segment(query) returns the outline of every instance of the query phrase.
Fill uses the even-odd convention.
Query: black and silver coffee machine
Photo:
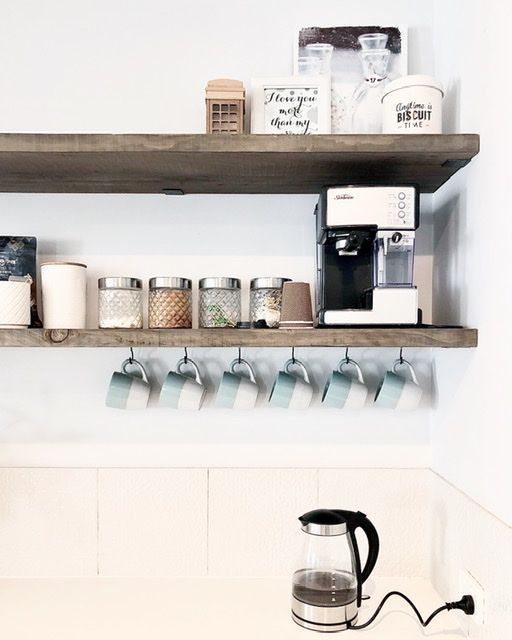
[[[404,185],[386,186],[358,186],[331,186],[322,190],[316,209],[317,270],[316,309],[319,326],[354,325],[413,325],[418,323],[418,292],[413,282],[415,231],[419,223],[419,193],[417,187]]]

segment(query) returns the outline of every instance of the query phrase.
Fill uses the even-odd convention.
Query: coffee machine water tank
[[[415,231],[388,230],[377,232],[374,244],[374,264],[376,271],[374,278],[374,284],[378,287],[413,287],[413,275],[415,240]]]

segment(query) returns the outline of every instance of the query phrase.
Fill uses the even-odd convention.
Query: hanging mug
[[[256,402],[259,390],[255,377],[254,371],[251,365],[245,359],[237,358],[231,362],[229,370],[224,372],[217,393],[215,405],[220,408],[239,409],[252,409]],[[239,366],[244,367],[247,372],[247,376],[240,374],[236,370]]]
[[[283,370],[279,371],[275,380],[269,399],[269,403],[272,407],[276,407],[288,409],[305,409],[309,407],[313,396],[313,390],[306,367],[302,362],[292,357],[285,364]],[[301,375],[295,375],[289,372],[291,367],[297,367]]]
[[[375,396],[375,406],[385,408],[400,410],[413,410],[417,408],[421,400],[423,391],[418,382],[414,368],[407,360],[400,358],[393,363],[392,370],[387,372],[380,383]],[[406,367],[410,375],[410,380],[396,372],[400,367]]]
[[[176,371],[170,371],[167,375],[161,389],[159,403],[160,407],[189,410],[199,410],[206,394],[206,389],[202,381],[199,370],[195,362],[188,357],[179,360],[176,367]],[[192,368],[194,374],[193,376],[183,373],[183,369],[188,366]]]
[[[121,364],[121,371],[115,371],[112,375],[107,393],[106,402],[107,407],[126,410],[137,409],[146,409],[150,394],[150,387],[146,370],[140,362],[133,358],[128,358]],[[134,367],[137,371],[133,373],[127,372],[128,367]]]
[[[359,409],[364,408],[368,394],[368,389],[364,380],[361,368],[357,362],[347,357],[338,363],[338,370],[333,371],[325,387],[322,398],[322,404],[327,407],[342,409]],[[344,367],[353,367],[357,375],[351,376],[343,371]]]

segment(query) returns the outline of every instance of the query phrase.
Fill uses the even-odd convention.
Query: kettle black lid
[[[317,509],[304,514],[298,518],[302,525],[302,530],[313,535],[330,536],[342,535],[347,533],[347,521],[339,511],[328,509]]]

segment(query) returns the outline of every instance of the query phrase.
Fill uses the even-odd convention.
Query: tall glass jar
[[[129,277],[105,277],[98,280],[99,291],[99,328],[123,328],[138,329],[143,327],[142,288],[142,280]]]
[[[192,328],[192,283],[190,279],[175,277],[154,277],[149,280],[149,302],[148,306],[149,328]]]
[[[269,277],[251,279],[250,287],[250,322],[253,327],[264,328],[278,327],[281,313],[282,293],[283,284],[291,280],[289,278]]]
[[[241,284],[239,279],[224,277],[210,277],[199,280],[199,326],[205,328],[236,327],[241,320]]]

